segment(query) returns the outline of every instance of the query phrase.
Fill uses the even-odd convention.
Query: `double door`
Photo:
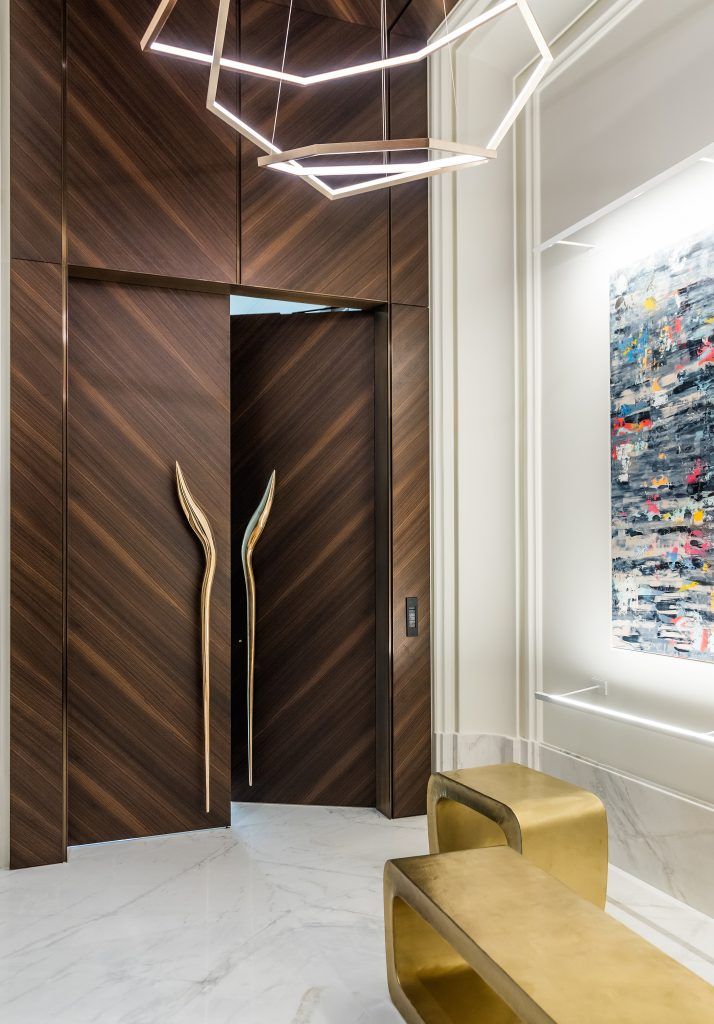
[[[228,825],[231,797],[279,802],[375,805],[374,324],[369,313],[230,318],[228,296],[88,280],[72,280],[69,299],[67,461],[67,739],[69,844],[81,844]],[[255,554],[257,605],[253,788],[247,785],[244,579],[239,554],[243,532],[274,468],[278,477],[273,512]],[[176,483],[176,461],[212,529],[216,554],[208,644],[210,673],[209,754],[210,810],[206,811],[206,760],[201,600],[206,555],[181,506]]]

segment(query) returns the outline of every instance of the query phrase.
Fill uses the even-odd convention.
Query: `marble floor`
[[[424,818],[390,822],[370,810],[235,805],[232,829],[74,849],[67,864],[0,875],[0,1020],[5,1024],[290,1024],[393,1024],[401,1019],[389,1004],[384,971],[381,880],[384,859],[427,852]],[[613,868],[609,912],[714,983],[714,921]]]

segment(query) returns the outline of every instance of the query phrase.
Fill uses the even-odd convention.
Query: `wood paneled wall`
[[[304,183],[258,167],[259,150],[246,140],[242,142],[241,185],[241,284],[329,294],[386,302],[389,296],[389,199],[387,190],[331,202]],[[381,76],[367,75],[307,89],[283,84],[275,136],[283,149],[323,139],[340,142],[346,138],[381,138]],[[289,66],[300,71],[317,68],[327,60],[370,60],[379,54],[379,30],[346,23],[297,10],[292,13],[288,52]],[[245,0],[241,5],[241,52],[244,59],[280,67],[288,12],[262,0]],[[241,115],[267,137],[272,138],[278,86],[262,79],[246,79],[241,86]]]
[[[391,816],[400,817],[424,813],[425,787],[431,770],[431,687],[425,683],[430,679],[430,521],[429,498],[429,315],[426,307],[393,305],[391,309],[392,393],[392,603],[393,611],[392,640],[392,787]],[[419,635],[406,636],[405,599],[415,595],[419,602]]]
[[[10,133],[11,179],[11,256],[16,259],[33,260],[60,264],[62,257],[62,97],[63,21],[63,0],[10,0]]]
[[[18,425],[23,402],[35,405],[57,430],[64,417],[63,277],[80,267],[116,278],[129,274],[168,280],[188,288],[245,287],[333,295],[387,305],[391,335],[384,366],[391,369],[385,407],[390,417],[385,442],[387,483],[411,480],[406,503],[395,496],[387,541],[394,584],[394,618],[386,632],[395,656],[385,665],[389,716],[399,706],[421,708],[388,735],[391,756],[386,814],[422,809],[430,738],[426,707],[430,686],[428,658],[428,571],[415,571],[414,531],[421,530],[419,563],[428,547],[428,463],[422,447],[429,416],[423,393],[428,381],[426,187],[422,185],[329,203],[305,185],[256,168],[253,148],[205,110],[206,68],[140,52],[138,42],[156,6],[153,0],[11,0],[11,121],[12,257],[38,265],[17,268],[13,301],[13,373],[30,375],[19,391],[13,390],[13,458],[40,459]],[[53,434],[60,474],[30,500],[14,468],[13,516],[19,523],[32,511],[44,562],[46,607],[39,613],[47,645],[27,654],[21,610],[13,604],[12,736],[24,745],[21,771],[13,753],[11,845],[14,864],[42,863],[61,856],[65,823],[61,763],[55,772],[38,746],[21,738],[33,736],[32,709],[41,707],[41,726],[56,744],[63,735],[63,667],[52,659],[64,646],[63,607],[52,574],[62,562],[64,531],[56,504],[63,473],[64,447]],[[377,0],[298,0],[291,56],[306,66],[328,52],[374,53],[380,36]],[[379,127],[379,83],[365,80],[327,93],[316,115],[306,91],[282,96],[278,127],[298,134],[314,124],[316,136],[373,134]],[[244,55],[272,54],[283,40],[284,5],[245,0],[233,15]],[[391,128],[395,134],[424,128],[426,67],[390,75]],[[392,47],[422,40],[440,21],[434,0],[393,1],[389,7]],[[217,0],[179,0],[166,31],[172,41],[202,40],[210,47]],[[270,120],[275,89],[222,76],[221,96],[228,105],[238,99],[258,117]],[[407,585],[418,591],[422,616],[419,642],[400,645],[401,607]],[[34,346],[52,365],[42,398],[38,392],[41,367],[26,362]],[[33,814],[44,818],[45,839],[28,842],[26,823]],[[390,422],[407,396],[402,387],[416,389],[409,416]],[[22,294],[42,294],[41,317],[31,316]],[[15,544],[12,571],[31,572]]]
[[[67,162],[68,260],[70,264],[197,280],[234,283],[237,275],[237,136],[206,109],[206,70],[194,64],[142,52],[138,44],[157,6],[154,0],[67,0]],[[209,50],[218,0],[195,3],[180,0],[168,25],[172,39],[192,40]]]
[[[377,513],[388,520],[387,549],[377,563],[388,576],[377,589],[381,615],[390,617],[390,627],[378,635],[378,699],[382,704],[378,718],[378,806],[387,816],[400,817],[424,813],[426,787],[431,769],[431,711],[429,449],[429,184],[422,180],[390,190],[390,299],[388,329],[382,332],[387,353],[378,353],[378,364],[389,364],[378,372],[378,396],[384,428],[381,477],[388,477],[389,509]],[[428,98],[426,69],[419,65],[392,70],[389,75],[390,134],[393,138],[428,136]],[[401,33],[407,7],[390,32],[390,53],[410,52],[425,44],[426,38]],[[406,597],[417,597],[419,609],[419,636],[406,636]]]
[[[307,11],[344,22],[366,25],[379,28],[381,21],[382,0],[295,0],[293,5],[295,9]],[[399,17],[409,0],[387,0],[387,23],[390,27]],[[272,0],[284,6],[289,6],[291,0]]]
[[[22,867],[55,862],[65,857],[63,701],[63,435],[62,271],[58,265],[14,260],[11,275],[11,735],[10,765],[11,785],[11,867]]]
[[[64,270],[62,266],[63,207],[62,127],[63,123],[63,0],[10,0],[10,74],[11,310],[11,549],[10,866],[23,867],[62,861],[66,850],[63,636],[63,518]]]
[[[391,281],[390,296],[392,304],[428,306],[429,294],[428,235],[429,231],[428,214],[429,185],[427,181],[418,181],[390,190],[390,265]],[[415,65],[391,70],[389,77],[389,111],[391,136],[406,138],[428,136],[428,105],[427,82],[423,67]],[[394,32],[390,36],[390,52],[397,54],[416,50],[423,43],[419,40],[401,36]]]

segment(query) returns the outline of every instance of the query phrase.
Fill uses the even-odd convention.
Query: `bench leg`
[[[392,1001],[408,1024],[522,1024],[522,1019],[513,1012],[430,924],[403,899],[393,894],[385,883],[385,916],[388,984]]]
[[[600,800],[589,792],[572,787],[565,800],[533,801],[518,811],[444,775],[436,773],[431,776],[427,796],[429,847],[432,854],[500,846],[508,846],[563,882],[574,891],[600,908],[604,908],[606,899],[608,860],[607,814]]]

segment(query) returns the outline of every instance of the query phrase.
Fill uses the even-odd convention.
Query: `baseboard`
[[[469,734],[442,734],[435,742],[435,763],[443,770],[511,762],[527,764],[595,792],[603,801],[608,813],[610,850],[609,857],[611,863],[702,912],[714,917],[714,887],[711,882],[711,865],[714,861],[714,808],[562,750],[506,736]]]

